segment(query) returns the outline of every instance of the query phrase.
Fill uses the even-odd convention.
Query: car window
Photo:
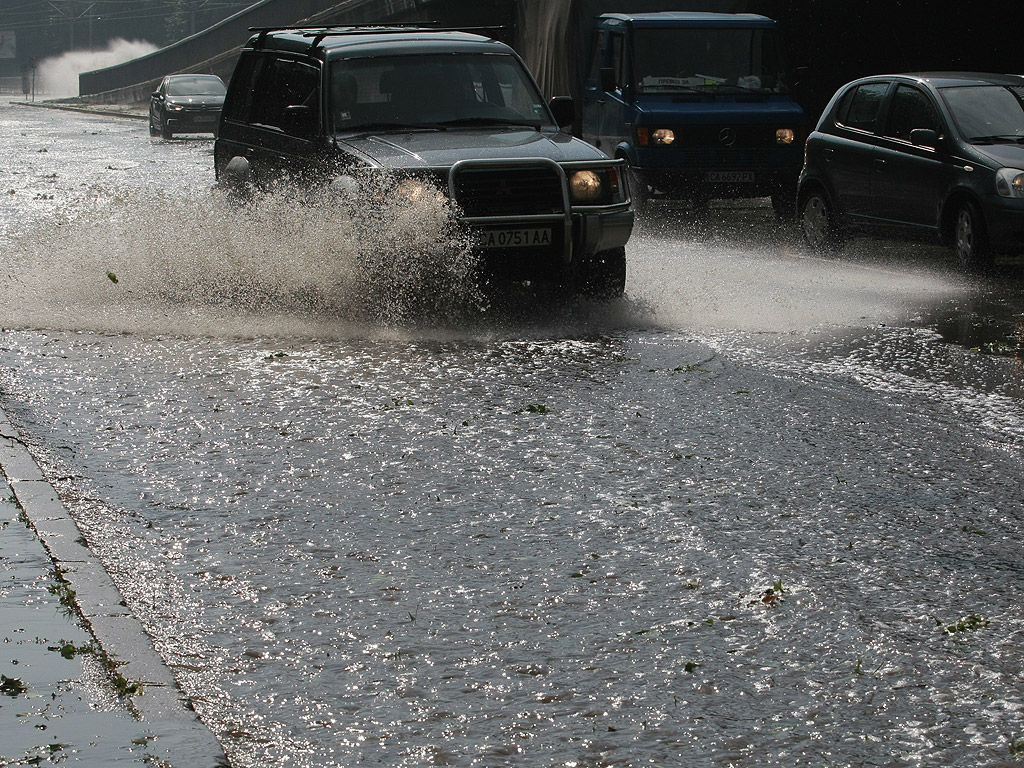
[[[319,90],[320,78],[318,69],[304,63],[287,59],[274,59],[266,67],[257,84],[257,90],[253,99],[252,123],[278,128],[286,133],[304,138],[310,136],[319,118]]]
[[[1024,137],[1024,103],[1017,89],[996,85],[966,86],[944,88],[940,92],[950,109],[959,133],[968,141],[976,143],[986,143],[1002,141],[1016,141]]]
[[[248,54],[243,54],[238,61],[232,78],[234,85],[228,92],[223,112],[225,119],[241,121],[247,121],[252,103],[257,78],[263,58]]]
[[[889,86],[889,82],[879,82],[863,84],[852,89],[844,95],[837,111],[837,122],[848,127],[874,132],[881,105]]]
[[[899,84],[894,94],[889,111],[888,124],[884,135],[909,141],[911,129],[930,129],[942,133],[941,126],[936,112],[927,94],[918,88],[904,84]]]

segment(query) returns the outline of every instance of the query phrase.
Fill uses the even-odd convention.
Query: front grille
[[[675,130],[676,145],[691,147],[731,149],[770,148],[776,146],[776,128],[772,126],[744,126],[710,125],[708,126],[689,126]]]
[[[554,169],[546,167],[474,167],[458,170],[452,181],[455,199],[463,215],[468,217],[489,216],[512,216],[558,214],[564,212],[562,184],[561,178]]]

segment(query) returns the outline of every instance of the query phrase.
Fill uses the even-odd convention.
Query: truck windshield
[[[789,85],[775,31],[770,29],[716,28],[695,28],[649,29],[639,28],[634,30],[634,83],[640,93],[676,93],[690,91],[782,93],[789,91]]]
[[[329,109],[335,132],[415,127],[440,128],[482,125],[516,125],[537,128],[554,125],[541,96],[517,59],[509,55],[481,54],[426,54],[341,60],[332,65]]]

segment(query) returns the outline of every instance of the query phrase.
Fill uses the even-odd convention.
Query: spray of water
[[[43,90],[51,97],[69,97],[79,95],[79,74],[119,64],[148,54],[156,50],[157,46],[145,41],[129,41],[120,38],[110,41],[105,49],[97,50],[75,50],[42,61],[39,66],[38,75]]]
[[[0,274],[0,323],[10,326],[112,332],[137,331],[154,333],[264,335],[334,333],[338,324],[358,328],[394,329],[436,324],[457,324],[488,309],[488,301],[474,280],[475,259],[443,200],[393,201],[373,206],[339,206],[336,201],[299,200],[286,194],[263,195],[242,203],[215,189],[189,197],[159,189],[111,190],[94,188],[80,201],[13,237]]]

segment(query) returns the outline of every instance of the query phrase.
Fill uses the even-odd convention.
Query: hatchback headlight
[[[1000,196],[1012,198],[1024,198],[1024,170],[1012,168],[1001,168],[996,175],[996,191]]]

